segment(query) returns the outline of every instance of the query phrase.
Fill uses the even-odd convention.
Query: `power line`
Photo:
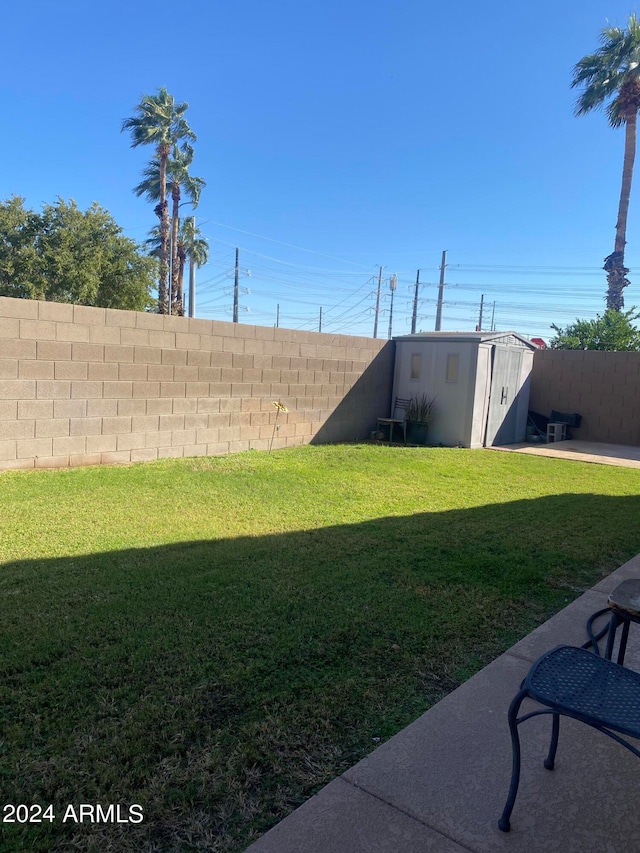
[[[425,306],[435,304],[440,310],[440,326],[444,325],[442,310],[446,309],[446,327],[477,325],[478,308],[483,298],[486,311],[494,303],[502,327],[546,331],[551,318],[559,322],[579,315],[594,316],[604,310],[605,285],[603,272],[600,267],[538,264],[449,264],[444,257],[440,269],[441,285],[434,281],[420,282],[420,275],[407,271],[398,272],[398,293],[413,292],[413,311],[401,303],[393,305],[396,320],[415,329],[423,320]],[[363,272],[319,267],[270,256],[247,247],[237,247],[256,261],[253,271],[253,297],[265,307],[273,299],[273,310],[256,311],[254,316],[275,317],[277,300],[283,316],[310,328],[318,328],[318,308],[322,306],[322,329],[339,332],[343,327],[360,334],[368,334],[363,327],[374,310],[378,321],[387,294],[382,293],[381,272],[362,281]],[[205,293],[203,309],[220,311],[218,304],[225,298],[219,292],[227,273],[224,269],[232,253],[223,249],[215,252],[207,266],[211,275],[200,284]],[[300,251],[305,251],[369,271],[370,267],[330,255],[213,222],[224,227]],[[444,268],[457,272],[458,281],[446,283],[447,300],[441,291]],[[287,314],[287,303],[309,307],[309,314]],[[371,287],[376,278],[381,292],[375,308],[364,305],[377,292]],[[236,247],[213,236],[211,241],[222,247]],[[429,276],[438,267],[422,266],[422,272]],[[438,299],[427,296],[438,287]],[[361,281],[356,283],[353,276],[361,277]]]
[[[364,265],[333,256],[325,253],[301,247],[282,241],[230,226],[220,223],[211,221],[214,225],[236,231],[251,236],[301,251],[325,257],[355,266],[359,266],[364,267]]]

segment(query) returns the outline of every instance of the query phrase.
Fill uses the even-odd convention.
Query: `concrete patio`
[[[566,440],[548,444],[530,442],[486,448],[492,450],[525,453],[533,455],[620,466],[640,468],[640,447],[575,440]]]
[[[640,576],[640,554],[539,627],[383,745],[331,783],[247,849],[253,853],[437,853],[509,851],[513,853],[586,853],[620,853],[640,848],[640,761],[617,743],[579,723],[563,717],[555,771],[546,771],[542,763],[548,748],[551,726],[548,717],[534,718],[521,726],[523,764],[519,794],[512,817],[512,831],[505,835],[496,828],[508,789],[511,769],[511,749],[506,717],[508,706],[534,659],[561,642],[580,646],[586,640],[585,623],[588,616],[606,606],[607,595],[621,580]],[[625,665],[640,670],[640,627],[632,627]]]

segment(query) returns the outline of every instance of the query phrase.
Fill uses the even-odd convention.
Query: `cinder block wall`
[[[326,334],[0,297],[0,469],[67,466],[153,460],[157,458],[218,454],[270,447],[276,413],[271,401],[280,400],[290,411],[279,415],[273,448],[319,441],[352,440],[367,437],[379,414],[386,414],[390,401],[393,366],[393,343],[368,338]]]
[[[564,412],[577,412],[583,416],[580,428],[572,431],[575,439],[630,445],[640,445],[640,353],[588,351],[539,350],[534,355],[529,408],[548,417],[552,409]]]

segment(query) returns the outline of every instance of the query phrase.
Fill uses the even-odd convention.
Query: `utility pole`
[[[196,295],[196,276],[195,269],[196,267],[194,259],[190,252],[189,259],[189,312],[188,316],[191,318],[195,317]],[[193,233],[195,238],[196,224],[195,215],[193,218]]]
[[[491,331],[495,331],[495,321],[494,323],[495,317],[495,306],[496,304],[494,299],[492,313],[491,327]]]
[[[420,269],[417,270],[416,278],[414,295],[413,308],[411,328],[411,334],[415,334],[416,330],[417,316],[418,301],[419,287],[420,282],[419,281]]]
[[[239,300],[239,249],[236,247],[235,254],[234,288],[233,317],[233,322],[238,324]]]
[[[320,307],[319,312],[319,326],[318,331],[321,332],[322,332],[322,307]]]
[[[482,331],[483,318],[484,298],[484,294],[481,295],[480,309],[479,316],[478,331]]]
[[[442,253],[442,260],[440,270],[440,277],[435,325],[435,331],[441,331],[442,312],[444,295],[445,278],[446,258],[447,252],[445,249]]]
[[[278,302],[277,306],[276,317],[276,322],[275,327],[278,328],[279,326],[280,310],[280,306]]]
[[[375,310],[375,314],[373,336],[375,338],[377,338],[378,325],[378,321],[380,306],[380,301],[382,280],[382,276],[383,266],[379,266],[379,270],[376,301]]]
[[[392,337],[393,308],[394,293],[396,289],[397,285],[397,274],[393,274],[390,278],[389,283],[391,294],[390,307],[389,318],[388,339],[390,340]]]

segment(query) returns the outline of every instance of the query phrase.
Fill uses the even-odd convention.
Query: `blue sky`
[[[320,3],[279,0],[197,0],[185,4],[114,0],[109,4],[37,0],[5,8],[2,91],[5,120],[5,163],[2,196],[21,195],[32,208],[63,196],[85,207],[95,200],[109,210],[130,237],[141,240],[155,223],[151,206],[131,193],[151,150],[133,149],[119,127],[143,93],[165,86],[177,99],[189,101],[188,119],[198,136],[193,172],[208,181],[196,217],[211,245],[211,262],[199,271],[198,315],[231,320],[229,289],[236,245],[244,271],[241,321],[274,325],[279,304],[281,326],[314,329],[322,306],[324,331],[372,335],[375,280],[381,264],[385,281],[378,336],[388,335],[389,275],[397,272],[393,334],[408,333],[416,269],[422,270],[418,329],[433,330],[441,252],[448,250],[443,329],[474,329],[483,292],[487,328],[495,302],[495,327],[549,338],[551,322],[562,324],[603,311],[606,282],[601,260],[612,251],[623,154],[623,131],[609,129],[603,112],[575,119],[571,69],[577,60],[597,47],[599,31],[608,23],[624,26],[635,7],[616,0],[544,0],[531,4],[492,0],[438,4],[423,0],[324,0]],[[625,293],[626,306],[640,305],[640,178],[637,174],[629,218],[627,256],[632,283]]]

